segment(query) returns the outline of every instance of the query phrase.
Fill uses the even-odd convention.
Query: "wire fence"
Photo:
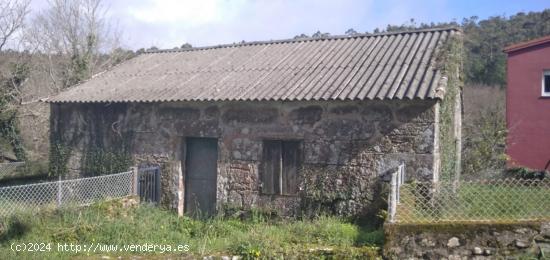
[[[396,213],[397,207],[400,202],[400,187],[404,184],[405,176],[405,165],[401,164],[396,168],[391,177],[390,183],[391,187],[388,200],[388,212],[390,219],[394,219]]]
[[[526,179],[508,178],[502,179],[459,181],[442,181],[437,183],[429,182],[414,182],[397,185],[391,187],[389,206],[394,208],[394,214],[389,214],[389,221],[395,223],[427,223],[450,222],[488,222],[531,221],[550,220],[550,179]]]
[[[23,185],[4,187],[0,188],[0,217],[7,216],[20,212],[32,212],[45,207],[57,208],[71,205],[75,206],[86,205],[102,199],[123,197],[135,194],[136,190],[135,186],[136,172],[129,171],[120,173],[93,177],[40,183]]]
[[[0,177],[2,177],[8,175],[13,175],[16,171],[19,168],[25,165],[25,162],[12,162],[8,163],[0,163]]]

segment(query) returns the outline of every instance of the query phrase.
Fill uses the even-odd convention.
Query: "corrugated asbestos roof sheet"
[[[436,50],[453,34],[457,33],[456,29],[449,28],[381,34],[333,37],[314,39],[260,42],[199,48],[175,51],[164,51],[142,54],[61,93],[49,99],[48,102],[136,102],[266,100],[286,101],[301,100],[348,100],[436,98],[436,89],[444,84],[445,78],[435,66]]]

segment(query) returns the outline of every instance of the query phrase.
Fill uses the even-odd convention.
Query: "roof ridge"
[[[196,47],[181,49],[163,49],[143,52],[144,54],[172,53],[183,52],[198,51],[205,50],[223,48],[228,48],[248,46],[275,44],[286,43],[309,42],[327,40],[350,39],[382,36],[391,35],[409,34],[429,32],[440,31],[461,31],[460,27],[454,26],[449,27],[431,28],[409,30],[405,30],[388,32],[372,33],[361,33],[350,35],[335,35],[319,37],[315,38],[311,37],[305,38],[299,38],[295,39],[293,38],[274,40],[255,41],[247,42],[224,44]]]

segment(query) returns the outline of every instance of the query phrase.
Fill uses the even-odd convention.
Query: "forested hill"
[[[454,22],[439,24],[422,24],[416,27],[424,28],[429,27],[452,26],[460,26],[464,32],[464,41],[466,56],[465,64],[466,81],[472,83],[480,83],[490,85],[499,85],[504,86],[506,82],[506,55],[502,51],[505,46],[516,43],[548,35],[550,35],[550,9],[546,9],[541,12],[518,13],[508,17],[500,16],[496,16],[481,20],[476,17],[466,18],[459,24]],[[389,31],[406,29],[402,26],[388,26],[386,30]],[[415,26],[413,21],[412,26]]]
[[[481,20],[475,16],[463,19],[460,23],[455,21],[442,23],[418,24],[413,20],[406,24],[397,26],[393,25],[389,25],[384,29],[375,29],[374,33],[382,32],[454,26],[462,28],[465,35],[464,37],[465,53],[466,57],[464,67],[466,76],[465,79],[467,83],[505,86],[506,82],[506,56],[502,51],[505,46],[516,43],[548,35],[550,35],[550,9],[546,9],[540,12],[518,13],[509,17],[503,16],[496,16]],[[329,34],[318,32],[311,37],[321,37]],[[345,34],[352,34],[357,33],[354,29],[349,29]],[[308,36],[301,34],[299,38]]]

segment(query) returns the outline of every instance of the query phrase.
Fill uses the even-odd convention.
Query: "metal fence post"
[[[391,182],[390,186],[391,186],[389,202],[389,214],[390,222],[393,223],[396,210],[396,205],[397,181],[397,175],[395,171],[393,174],[392,172]]]
[[[405,172],[405,166],[406,165],[402,164],[398,166],[397,176],[396,189],[397,189],[396,194],[396,200],[397,204],[400,204],[400,189],[403,184],[404,184]]]
[[[138,167],[131,167],[130,169],[132,173],[132,194],[135,196],[139,195],[138,194],[138,184],[139,176]]]
[[[401,166],[400,164],[398,168],[397,166],[397,172],[395,173],[397,181],[396,179],[395,183],[395,205],[399,204],[399,187],[401,184]]]
[[[405,166],[402,162],[391,174],[390,191],[388,197],[388,215],[390,224],[395,222],[395,217],[397,209],[397,205],[400,204],[400,187],[404,184],[405,174]]]

